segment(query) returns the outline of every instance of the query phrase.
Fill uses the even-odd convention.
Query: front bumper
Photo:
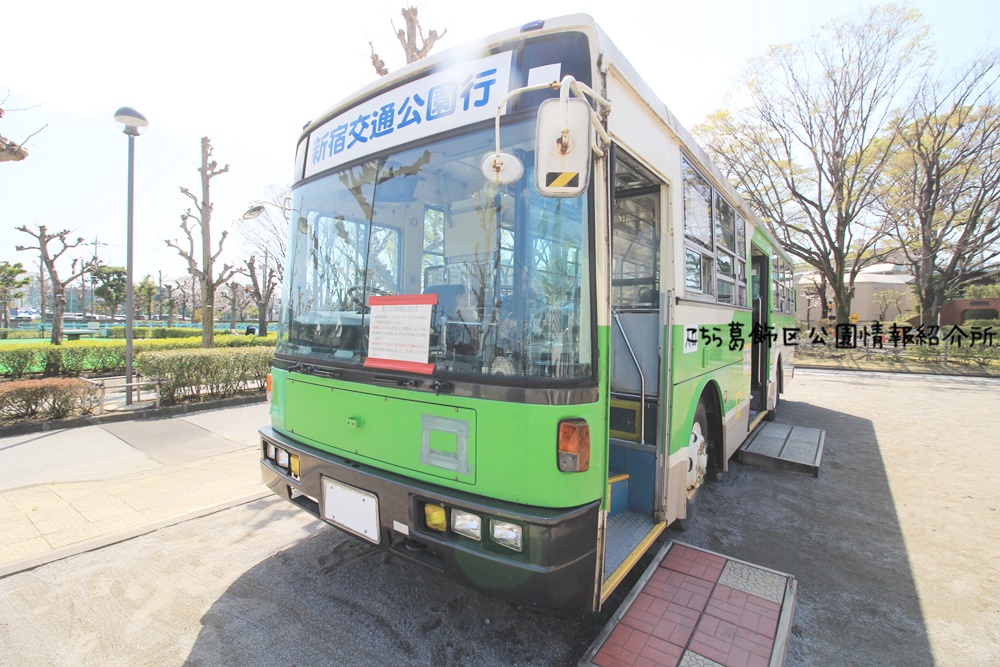
[[[378,498],[379,547],[433,569],[468,586],[530,606],[549,608],[595,608],[597,593],[597,556],[599,501],[571,509],[555,509],[527,506],[491,499],[404,477],[310,447],[266,427],[260,429],[262,478],[273,492],[320,519],[324,477],[373,494]],[[424,526],[424,505],[430,503],[474,513],[483,518],[484,536],[479,542],[448,530],[442,534]],[[519,553],[491,541],[487,532],[490,518],[515,523],[522,527],[523,549]],[[263,454],[269,442],[299,457],[299,479],[295,479]]]

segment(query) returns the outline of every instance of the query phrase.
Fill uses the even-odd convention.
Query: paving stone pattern
[[[783,576],[679,544],[674,544],[642,590],[592,659],[592,663],[601,667],[752,667],[769,665],[776,634],[786,580]]]
[[[718,583],[748,594],[756,596],[780,604],[783,598],[786,580],[783,576],[742,563],[729,560],[726,564]]]

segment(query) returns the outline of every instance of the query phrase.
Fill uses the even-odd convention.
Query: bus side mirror
[[[540,104],[537,114],[535,156],[536,189],[543,197],[574,197],[584,193],[589,183],[593,138],[592,112],[588,102],[580,98],[547,99]]]

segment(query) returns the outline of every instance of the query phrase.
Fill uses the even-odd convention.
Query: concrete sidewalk
[[[269,493],[260,478],[257,428],[269,422],[267,402],[164,418],[116,422],[55,431],[0,438],[0,577],[148,532],[174,523],[265,496]]]

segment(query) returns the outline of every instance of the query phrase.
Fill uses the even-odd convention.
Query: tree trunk
[[[61,289],[56,285],[53,295],[53,317],[51,341],[52,345],[60,345],[62,336],[63,326],[62,320],[65,309],[65,298]]]
[[[827,282],[826,275],[820,271],[820,282],[818,287],[818,291],[821,304],[821,317],[823,322],[828,324],[830,312],[829,301],[827,295]]]
[[[214,347],[214,295],[211,294],[211,290],[207,289],[207,282],[203,281],[201,290],[202,296],[201,320],[202,328],[202,348],[210,348]]]
[[[211,216],[213,207],[210,197],[210,187],[211,169],[209,163],[210,146],[208,137],[202,137],[201,142],[202,164],[201,173],[202,195],[201,217],[202,235],[202,252],[203,256],[202,271],[204,277],[202,281],[202,348],[214,348],[214,290],[211,282],[215,279],[211,246]]]
[[[930,326],[938,326],[939,322],[940,312],[944,299],[938,288],[933,285],[919,295],[919,300],[921,309],[920,316],[920,325],[926,328]]]

